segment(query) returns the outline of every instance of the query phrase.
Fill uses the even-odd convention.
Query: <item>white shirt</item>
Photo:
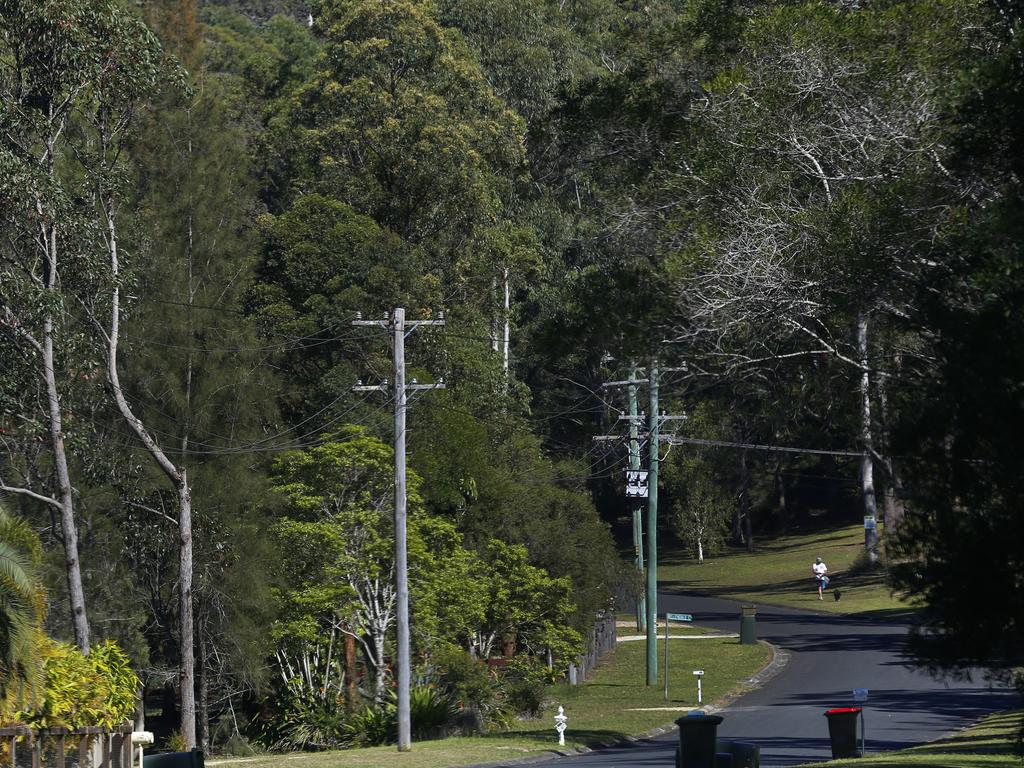
[[[824,575],[828,570],[826,565],[822,562],[817,562],[812,565],[812,569],[815,574],[819,576]]]

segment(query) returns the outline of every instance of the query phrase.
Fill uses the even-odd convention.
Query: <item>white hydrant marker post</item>
[[[559,737],[559,745],[564,747],[565,743],[564,734],[567,727],[567,717],[564,713],[564,708],[560,705],[558,709],[558,714],[554,717],[555,723],[555,729],[558,733]]]

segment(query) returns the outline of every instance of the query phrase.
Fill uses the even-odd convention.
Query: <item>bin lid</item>
[[[862,711],[862,708],[858,707],[845,707],[841,708],[835,708],[828,710],[823,714],[827,716],[839,714],[858,713]]]

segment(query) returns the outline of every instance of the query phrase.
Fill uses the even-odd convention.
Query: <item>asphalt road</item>
[[[736,700],[718,713],[725,718],[718,731],[720,737],[752,742],[761,746],[761,766],[788,766],[831,758],[825,712],[827,708],[852,705],[852,689],[865,687],[871,692],[865,710],[867,752],[904,748],[941,737],[991,712],[1018,706],[1019,698],[1006,688],[990,688],[983,680],[963,681],[935,679],[910,667],[904,653],[907,625],[759,605],[757,617],[759,636],[790,652],[787,665],[763,687]],[[630,745],[539,763],[566,768],[616,767],[647,768],[673,765],[677,735],[673,732],[654,739],[642,740]],[[659,611],[692,613],[699,624],[738,632],[740,603],[714,598],[663,593],[659,598]]]

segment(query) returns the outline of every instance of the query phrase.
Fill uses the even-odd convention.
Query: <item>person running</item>
[[[823,590],[828,587],[829,581],[827,574],[828,568],[821,558],[817,557],[815,562],[811,567],[817,581],[819,600],[823,600]]]

